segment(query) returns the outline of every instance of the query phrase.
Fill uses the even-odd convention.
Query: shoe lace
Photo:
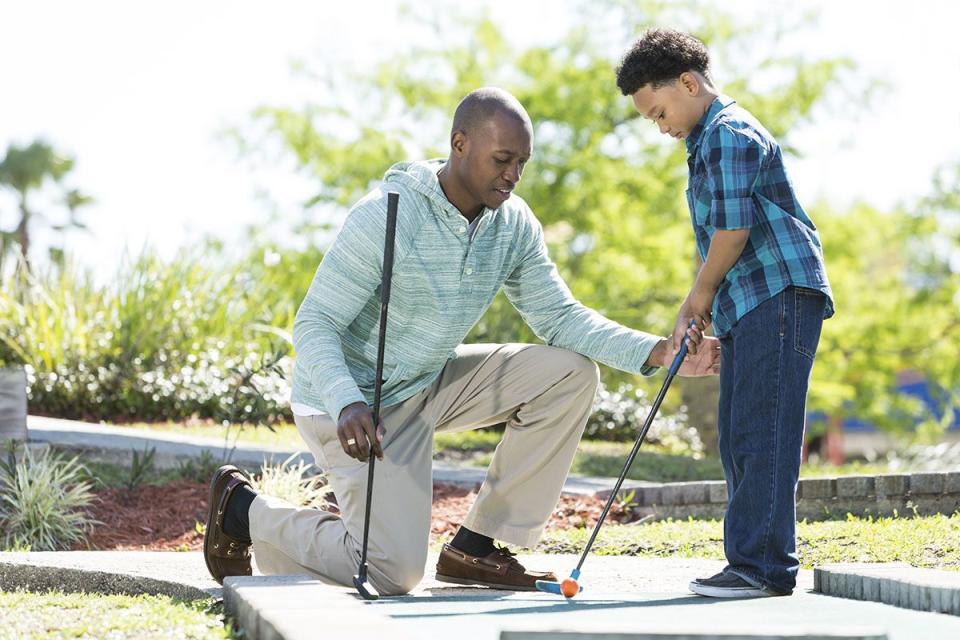
[[[503,546],[496,546],[495,544],[495,548],[499,555],[503,556],[506,559],[510,559],[516,556],[516,554],[510,551],[507,547]]]

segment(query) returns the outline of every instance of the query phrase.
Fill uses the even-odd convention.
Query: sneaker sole
[[[511,591],[537,591],[535,586],[528,587],[499,584],[482,581],[436,574],[435,576],[436,580],[443,582],[463,585],[480,586],[488,587],[493,589]]]
[[[752,587],[734,588],[713,587],[693,582],[691,582],[688,586],[691,591],[696,594],[707,597],[732,599],[741,598],[774,597],[772,596],[782,595],[762,588]]]

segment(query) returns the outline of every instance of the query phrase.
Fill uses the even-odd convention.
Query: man
[[[242,472],[224,466],[213,479],[204,554],[213,577],[250,573],[251,542],[261,571],[270,574],[303,573],[348,586],[358,566],[363,529],[368,455],[377,455],[368,552],[370,583],[381,594],[404,594],[414,587],[423,576],[430,527],[432,436],[435,431],[457,431],[506,422],[506,431],[473,507],[453,540],[442,550],[436,576],[443,581],[531,591],[537,579],[556,580],[554,574],[530,571],[494,539],[521,546],[534,546],[554,508],[591,409],[598,382],[597,361],[630,372],[649,374],[672,361],[669,341],[614,323],[575,301],[547,254],[542,228],[525,202],[512,194],[532,153],[533,131],[529,116],[513,96],[498,88],[481,88],[466,96],[454,115],[448,159],[397,164],[386,173],[383,184],[357,203],[322,262],[294,323],[294,343],[297,351],[292,398],[296,425],[332,484],[342,515],[300,508],[254,492]],[[375,376],[387,191],[400,193],[380,424],[374,426],[370,409]],[[501,288],[545,345],[460,344]],[[717,341],[690,329],[694,352],[680,370],[681,375],[709,375],[719,370]]]

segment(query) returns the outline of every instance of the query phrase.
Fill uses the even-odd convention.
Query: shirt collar
[[[705,128],[710,123],[727,107],[736,103],[733,99],[728,96],[721,94],[712,102],[704,115],[686,138],[686,146],[689,154],[693,154],[699,145]]]

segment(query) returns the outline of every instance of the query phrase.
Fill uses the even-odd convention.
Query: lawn
[[[951,516],[860,518],[849,515],[845,519],[817,522],[799,522],[797,528],[798,552],[802,567],[808,569],[820,564],[842,562],[905,562],[915,566],[960,571],[960,511]],[[723,532],[721,520],[658,520],[640,524],[603,527],[591,552],[600,555],[630,555],[648,557],[679,557],[723,560]],[[535,550],[548,553],[581,553],[591,532],[588,528],[548,531]]]
[[[39,593],[19,590],[11,592],[0,591],[0,640],[14,640],[84,638],[88,639],[107,638],[112,640],[137,639],[213,639],[236,638],[229,628],[224,626],[223,615],[207,600],[187,602],[176,600],[166,596],[132,596],[53,592]]]
[[[696,459],[686,455],[680,455],[646,442],[632,465],[627,477],[633,480],[668,482],[723,479],[722,466],[717,458]],[[484,467],[488,465],[502,434],[488,428],[454,433],[437,433],[434,439],[434,459],[440,462]],[[634,442],[614,442],[583,440],[570,472],[580,475],[617,477]],[[273,429],[245,427],[239,431],[238,443],[247,445],[285,448],[293,450],[304,449],[305,446],[294,424],[282,424]],[[887,464],[853,461],[840,467],[824,463],[806,463],[801,468],[801,477],[813,477],[910,472],[908,468],[891,469]],[[148,431],[209,438],[219,443],[223,443],[227,428],[220,425],[197,423],[190,424],[162,423],[128,425]],[[231,444],[238,431],[233,427],[230,432]]]

